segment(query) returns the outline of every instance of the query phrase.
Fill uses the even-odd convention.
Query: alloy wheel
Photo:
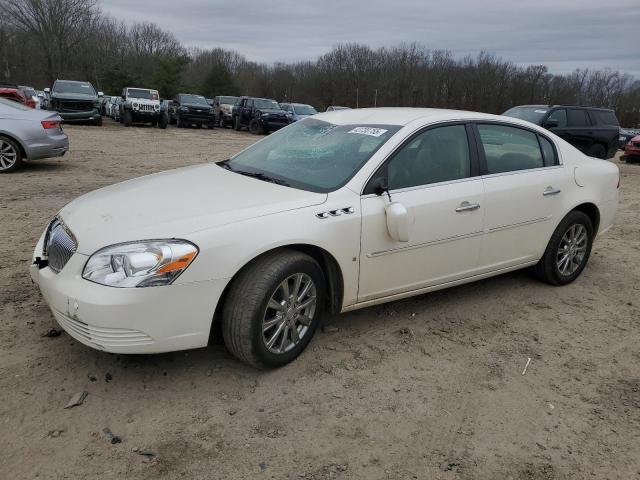
[[[556,263],[559,273],[564,276],[570,276],[575,273],[584,261],[588,245],[588,234],[586,228],[581,224],[573,224],[567,229],[560,242],[557,252]]]
[[[10,143],[1,139],[0,140],[0,170],[7,170],[13,167],[16,162],[18,157],[18,153],[13,145]]]
[[[278,285],[269,300],[262,321],[262,337],[264,344],[269,351],[276,354],[281,354],[289,351],[296,346],[307,333],[315,315],[316,309],[316,287],[310,276],[302,273],[297,273],[288,277]]]

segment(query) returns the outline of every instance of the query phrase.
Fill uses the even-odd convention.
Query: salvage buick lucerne
[[[91,192],[66,205],[47,226],[35,249],[31,273],[59,324],[73,337],[92,348],[119,353],[151,353],[203,347],[219,331],[232,354],[257,367],[276,367],[291,361],[308,345],[324,314],[334,314],[452,286],[527,267],[540,279],[557,286],[574,281],[586,266],[595,237],[611,227],[618,200],[619,172],[612,162],[588,157],[545,129],[522,120],[469,112],[425,109],[395,108],[348,110],[320,114],[295,123],[267,137],[228,160],[149,175]]]

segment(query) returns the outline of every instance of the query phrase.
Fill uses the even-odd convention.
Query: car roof
[[[314,118],[341,125],[356,124],[371,124],[404,126],[416,120],[423,120],[431,122],[454,120],[499,120],[530,125],[529,122],[521,121],[508,117],[468,111],[425,108],[395,107],[383,107],[379,108],[371,108],[340,110],[325,112],[314,115]]]

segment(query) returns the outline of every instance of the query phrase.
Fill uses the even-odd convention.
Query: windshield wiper
[[[285,186],[290,186],[286,181],[275,178],[265,174],[261,172],[250,172],[235,170],[232,171],[250,177],[258,179],[264,181]]]
[[[251,172],[233,169],[229,163],[231,159],[227,159],[217,163],[219,166],[235,173],[258,179],[264,181],[285,186],[291,186],[286,181],[272,177],[264,173],[260,172]]]

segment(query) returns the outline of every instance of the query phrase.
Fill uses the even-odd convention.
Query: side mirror
[[[557,120],[553,119],[549,119],[544,123],[543,127],[548,129],[553,128],[555,128],[559,126],[559,122]]]
[[[47,86],[44,90],[45,93],[50,93],[50,88],[48,87]]]
[[[398,202],[392,202],[385,206],[386,217],[388,232],[393,239],[400,242],[409,242],[409,214],[405,206]]]
[[[388,186],[387,179],[384,177],[380,177],[376,179],[375,179],[373,183],[373,191],[376,195],[380,196],[384,194],[384,193],[388,193]]]

